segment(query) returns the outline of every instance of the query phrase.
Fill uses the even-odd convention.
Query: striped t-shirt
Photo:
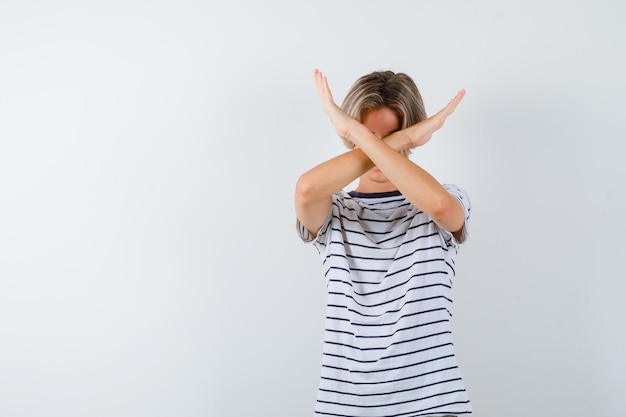
[[[455,358],[451,332],[452,302],[452,285],[458,246],[466,239],[470,208],[470,201],[465,191],[454,185],[443,186],[463,204],[466,220],[460,241],[436,225],[433,220],[403,197],[399,191],[369,194],[340,191],[333,196],[331,213],[315,238],[298,222],[298,233],[305,242],[313,242],[322,259],[328,291],[321,375],[315,411],[318,415],[398,417],[456,415],[471,414],[471,405]]]

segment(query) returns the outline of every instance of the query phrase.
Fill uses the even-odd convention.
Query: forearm
[[[386,142],[380,140],[364,126],[360,124],[351,126],[348,139],[366,154],[369,158],[385,175],[406,198],[436,221],[441,221],[451,228],[457,227],[455,221],[449,223],[446,218],[449,214],[450,207],[455,203],[449,194],[439,182],[425,170],[398,152]],[[388,137],[397,146],[406,146],[406,141],[401,138],[404,131],[400,131],[397,138]]]
[[[337,192],[375,166],[370,159],[362,150],[357,148],[342,154],[320,164],[301,175],[296,184],[295,201],[296,214],[301,223],[306,227],[313,237],[326,219],[332,203],[332,195]],[[392,149],[399,151],[405,146],[404,137],[399,134],[388,136],[385,140]]]
[[[360,149],[354,149],[318,165],[301,175],[296,184],[295,197],[295,207],[297,217],[301,224],[308,229],[312,236],[315,236],[327,217],[332,205],[332,195],[357,178],[373,166],[371,161]]]
[[[394,132],[383,138],[383,141],[395,151],[398,152],[414,147],[411,140],[411,128],[408,128]]]
[[[372,162],[362,150],[358,149],[353,149],[320,164],[314,167],[300,176],[297,186],[297,194],[299,194],[308,201],[314,202],[323,198],[329,197],[336,192],[342,189],[375,165]]]
[[[306,193],[308,200],[315,201],[330,196],[343,188],[355,180],[374,167],[374,164],[362,149],[355,148],[320,164],[303,174],[298,181],[299,188]],[[406,134],[404,131],[397,131],[382,140],[400,156],[399,151],[408,147],[410,143]],[[357,122],[355,129],[362,125]]]

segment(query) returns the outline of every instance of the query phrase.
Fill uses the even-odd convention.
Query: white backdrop
[[[338,102],[358,76],[384,68],[407,73],[417,81],[430,114],[438,110],[462,87],[468,94],[441,132],[411,157],[442,181],[460,184],[471,194],[473,206],[469,240],[459,253],[455,293],[455,345],[476,416],[621,416],[626,377],[625,274],[622,267],[626,244],[623,148],[625,79],[623,14],[618,13],[619,1],[321,1],[317,2],[95,1],[54,1],[4,0],[0,5],[0,415],[4,417],[93,416],[308,416],[313,411],[321,358],[325,295],[321,266],[314,249],[299,242],[294,228],[293,189],[300,173],[344,150],[317,101],[312,78],[314,67],[326,72]]]

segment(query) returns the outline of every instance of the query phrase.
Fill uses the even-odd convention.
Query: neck
[[[361,177],[357,186],[354,191],[362,193],[374,193],[396,191],[397,187],[389,181],[385,181],[377,182],[369,180],[363,177]]]

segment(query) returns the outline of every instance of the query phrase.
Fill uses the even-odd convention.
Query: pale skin
[[[314,70],[314,78],[319,98],[338,135],[354,144],[355,148],[320,164],[301,175],[297,182],[295,196],[296,215],[303,226],[314,236],[326,220],[331,209],[333,195],[358,178],[357,191],[365,193],[383,192],[399,190],[404,197],[430,217],[435,223],[459,237],[465,220],[464,211],[459,201],[447,192],[443,186],[427,172],[399,151],[422,146],[430,140],[433,133],[442,127],[447,117],[453,113],[465,94],[463,89],[440,111],[428,118],[406,129],[399,130],[400,123],[394,112],[386,107],[366,113],[360,122],[352,118],[335,103],[326,77],[318,70]]]

